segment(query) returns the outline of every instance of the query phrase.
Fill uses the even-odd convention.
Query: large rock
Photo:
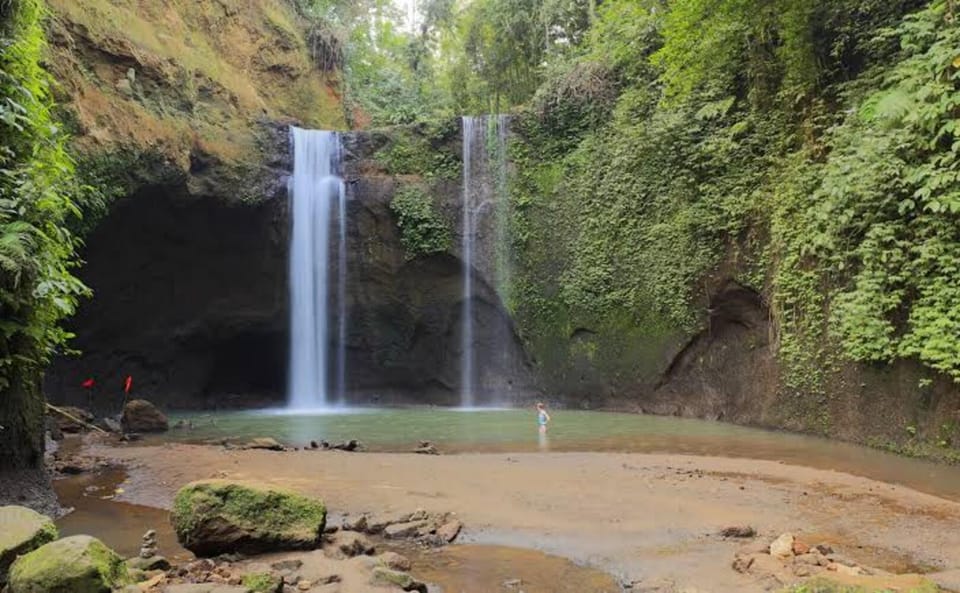
[[[0,511],[0,585],[6,582],[6,576],[10,566],[17,557],[36,549],[43,545],[56,539],[58,534],[57,529],[49,518],[28,508],[17,506],[1,506]]]
[[[169,430],[169,423],[167,417],[149,401],[139,399],[129,401],[124,407],[121,422],[124,432],[163,432]]]
[[[181,545],[200,556],[210,556],[231,552],[254,554],[272,551],[310,549],[319,548],[326,518],[326,511],[323,502],[268,486],[219,480],[210,480],[191,483],[181,489],[175,497],[171,520]]]
[[[9,593],[107,593],[128,584],[129,576],[125,565],[120,557],[97,539],[89,536],[77,535],[51,542],[17,559],[9,571]]]

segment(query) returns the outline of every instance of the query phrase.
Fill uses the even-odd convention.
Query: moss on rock
[[[277,590],[280,585],[280,579],[268,573],[252,573],[244,576],[242,582],[244,587],[255,593],[269,593]]]
[[[129,575],[122,559],[98,539],[84,535],[77,535],[51,542],[17,559],[12,566],[9,575],[9,593],[105,593],[129,583]]]
[[[324,502],[268,486],[217,480],[190,483],[176,494],[171,520],[180,542],[184,547],[201,556],[230,552],[257,553],[280,550],[311,549],[319,546],[326,518]]]
[[[8,570],[15,559],[19,556],[34,550],[45,544],[55,540],[59,534],[51,519],[28,508],[17,506],[1,506],[0,511],[0,584],[5,583]]]

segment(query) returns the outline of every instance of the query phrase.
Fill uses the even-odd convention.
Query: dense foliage
[[[410,30],[374,17],[348,44],[347,79],[355,81],[359,106],[376,123],[408,122],[464,113],[515,111],[511,199],[514,279],[506,299],[542,366],[564,368],[585,355],[608,376],[627,383],[655,372],[662,345],[687,339],[702,327],[711,276],[721,268],[763,295],[776,319],[778,349],[787,385],[801,392],[818,392],[838,358],[874,363],[912,359],[960,381],[960,233],[956,126],[960,37],[952,0],[604,0],[475,0],[465,3],[426,1],[419,27]],[[377,156],[389,172],[444,179],[458,170],[436,145],[400,136]],[[390,12],[385,2],[335,5],[339,18],[353,5],[354,23]],[[407,192],[398,203],[423,214],[423,203]]]
[[[65,138],[51,114],[50,79],[40,63],[45,42],[42,25],[43,5],[39,0],[15,0],[0,3],[0,272],[0,389],[7,390],[15,379],[36,382],[44,364],[55,350],[62,347],[70,336],[57,323],[73,312],[78,299],[87,290],[70,272],[76,263],[75,250],[77,241],[66,226],[70,218],[79,214],[73,200],[83,189],[75,181],[73,164],[64,147]]]
[[[720,267],[737,270],[738,280],[767,296],[779,330],[779,351],[788,385],[805,392],[819,391],[835,357],[886,363],[909,357],[960,380],[960,304],[957,136],[960,35],[951,2],[846,0],[838,2],[727,0],[678,0],[674,2],[611,0],[601,5],[597,19],[578,46],[543,68],[547,75],[527,110],[514,153],[518,173],[513,185],[517,263],[520,268],[519,324],[546,364],[569,365],[583,350],[582,340],[568,340],[590,327],[590,349],[609,377],[633,382],[649,371],[650,346],[689,336],[700,328],[710,275]]]
[[[418,186],[405,186],[397,190],[390,204],[391,210],[397,219],[397,224],[401,234],[401,242],[406,252],[407,260],[449,250],[452,239],[450,229],[435,208],[432,196]]]
[[[906,18],[897,28],[877,31],[878,39],[897,38],[903,47],[892,67],[875,67],[859,83],[846,86],[855,107],[828,128],[816,149],[828,153],[824,159],[803,152],[793,157],[778,195],[779,210],[775,222],[780,264],[774,290],[785,313],[785,355],[796,358],[829,335],[839,339],[844,353],[856,360],[887,363],[910,356],[960,381],[960,219],[960,140],[955,133],[960,109],[960,28],[953,26],[947,2],[934,2],[926,9]],[[826,308],[829,304],[829,328],[820,321]]]

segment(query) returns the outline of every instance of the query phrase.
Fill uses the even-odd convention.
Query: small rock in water
[[[344,517],[342,520],[341,526],[343,530],[352,531],[357,531],[362,532],[367,530],[367,515],[359,515],[354,517]]]
[[[447,543],[452,543],[457,537],[462,529],[462,523],[458,520],[451,520],[437,529],[436,534],[437,536]]]
[[[396,539],[412,537],[418,535],[421,528],[425,526],[425,521],[410,521],[403,523],[397,523],[389,525],[383,529],[384,536],[389,539]]]
[[[327,539],[333,550],[335,555],[339,556],[352,557],[363,555],[370,555],[375,553],[375,547],[366,537],[356,532],[350,531],[344,531],[338,533]]]
[[[386,551],[377,557],[381,563],[391,569],[401,571],[408,571],[412,568],[412,564],[410,560],[404,556],[398,553],[390,551]]]
[[[345,451],[352,452],[359,450],[361,447],[361,443],[355,439],[350,440],[335,444],[331,446],[332,449]]]
[[[241,448],[246,449],[278,451],[283,451],[284,447],[274,439],[269,437],[260,437],[258,438],[254,438]]]
[[[720,531],[720,535],[724,537],[735,538],[749,538],[754,537],[756,533],[753,527],[748,525],[739,525],[735,526],[731,526],[724,528]]]
[[[436,455],[440,454],[438,450],[431,442],[427,441],[420,441],[418,448],[414,449],[414,453],[421,454]]]

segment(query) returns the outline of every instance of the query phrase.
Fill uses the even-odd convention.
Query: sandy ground
[[[218,477],[267,481],[324,498],[332,514],[414,510],[458,513],[468,528],[460,541],[533,548],[611,572],[622,580],[650,583],[665,579],[704,591],[762,591],[760,583],[729,568],[739,543],[716,536],[718,529],[733,524],[748,524],[769,539],[788,530],[809,541],[830,543],[855,561],[895,572],[934,571],[960,567],[960,504],[900,487],[840,473],[765,461],[674,455],[583,453],[420,455],[375,453],[238,451],[206,446],[170,444],[158,447],[96,447],[92,453],[124,463],[130,472],[121,500],[168,509],[177,488],[191,480]]]

